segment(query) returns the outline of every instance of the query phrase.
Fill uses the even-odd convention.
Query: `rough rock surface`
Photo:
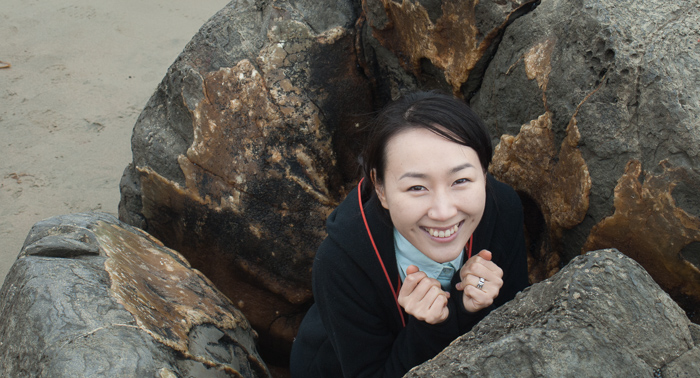
[[[325,219],[344,196],[346,184],[355,178],[355,146],[349,138],[356,128],[356,116],[372,110],[368,81],[356,61],[355,10],[349,1],[254,1],[234,0],[203,26],[171,67],[135,125],[132,141],[133,163],[127,167],[121,185],[120,219],[149,232],[184,255],[238,305],[260,334],[261,351],[276,350],[273,354],[286,357],[299,323],[311,299],[311,269],[314,253],[325,235]]]
[[[538,252],[540,280],[557,270],[556,261],[563,263],[586,250],[614,247],[632,255],[690,312],[700,303],[700,290],[678,296],[676,285],[668,286],[662,278],[692,269],[694,285],[700,284],[699,238],[700,198],[696,189],[700,180],[700,98],[696,89],[700,84],[700,6],[697,2],[667,1],[547,0],[508,26],[471,105],[485,120],[494,135],[518,136],[522,127],[546,114],[550,117],[555,147],[569,139],[570,124],[575,123],[579,138],[576,143],[584,164],[570,167],[563,179],[552,188],[553,171],[530,169],[527,162],[552,159],[550,150],[528,151],[520,178],[501,176],[532,201],[533,219],[529,229],[539,234],[530,235],[533,241],[545,241],[545,251]],[[640,199],[613,195],[619,180],[623,181],[629,163],[646,175],[668,177],[674,183],[658,195],[658,201],[672,201],[672,205],[657,210],[664,222],[646,222],[649,212],[619,212],[617,206],[634,207]],[[617,242],[628,235],[628,228],[615,229],[610,221],[605,226],[606,237],[591,235],[602,230],[603,225],[593,228],[615,212],[616,224],[634,224],[635,234],[678,241],[665,252],[665,265],[652,267],[644,262],[659,260],[657,243],[640,243],[632,249]],[[586,170],[590,181],[588,207],[564,226],[551,221],[555,213],[567,211],[561,204],[578,202],[584,185],[582,170]],[[547,187],[546,196],[532,182],[542,183]],[[520,164],[510,156],[510,168]]]
[[[517,295],[515,299],[493,312],[469,332],[455,341],[435,358],[413,369],[405,377],[588,377],[619,376],[623,371],[625,376],[651,377],[666,373],[697,374],[698,346],[691,330],[695,325],[689,321],[681,308],[662,290],[638,263],[615,250],[599,250],[577,257],[553,277],[534,285]]]
[[[23,248],[0,290],[0,376],[5,377],[203,377],[269,377],[268,370],[256,351],[255,332],[240,311],[199,272],[191,268],[184,258],[144,232],[123,223],[108,214],[86,213],[55,217],[37,223],[30,232]]]

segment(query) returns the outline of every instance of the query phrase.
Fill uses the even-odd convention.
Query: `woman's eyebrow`
[[[422,179],[427,177],[427,175],[422,173],[411,172],[407,172],[405,173],[399,177],[397,181],[406,178],[418,178]]]
[[[450,173],[456,173],[464,169],[469,168],[473,168],[474,166],[470,163],[467,162],[467,163],[462,164],[451,169]]]
[[[423,173],[413,172],[407,172],[405,173],[399,177],[397,181],[406,178],[416,178],[423,179],[427,177],[427,175]],[[473,168],[474,166],[470,163],[466,163],[462,164],[455,167],[450,170],[450,173],[453,174],[467,168]]]

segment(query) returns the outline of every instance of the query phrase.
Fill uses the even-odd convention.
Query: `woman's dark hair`
[[[364,179],[362,192],[365,198],[374,192],[374,186],[371,178],[373,169],[376,173],[377,183],[383,183],[386,166],[386,146],[391,138],[401,132],[412,129],[427,129],[453,142],[473,148],[476,152],[485,173],[488,169],[492,156],[492,145],[489,133],[483,122],[466,103],[450,95],[432,92],[418,92],[407,94],[386,106],[370,123],[364,150],[360,158]]]

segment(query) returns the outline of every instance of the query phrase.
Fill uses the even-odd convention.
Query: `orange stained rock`
[[[201,196],[196,186],[182,187],[176,183],[163,177],[149,168],[137,168],[141,175],[143,214],[149,221],[149,227],[157,230],[160,238],[169,241],[170,245],[178,246],[186,253],[201,253],[200,256],[190,255],[189,259],[201,259],[206,265],[201,267],[207,275],[215,280],[228,297],[235,298],[246,294],[235,290],[242,284],[238,282],[228,288],[227,283],[238,280],[238,274],[234,270],[240,269],[247,275],[255,277],[262,287],[253,287],[248,290],[256,293],[252,297],[264,295],[264,289],[281,296],[289,303],[296,304],[303,303],[311,299],[312,295],[309,289],[288,281],[271,273],[265,268],[236,257],[233,249],[222,251],[214,239],[214,230],[206,230],[208,223],[205,215],[198,214],[202,219],[196,221],[202,224],[187,224],[187,220],[182,218],[182,214],[208,211],[238,213],[239,209],[240,195],[235,192],[230,196],[221,198],[220,206],[213,204],[209,195]],[[219,178],[198,176],[201,172],[196,171],[188,160],[181,157],[181,161],[188,163],[183,170],[187,175],[189,171],[192,175],[189,179],[193,184],[197,182],[208,182],[209,186],[227,187]],[[251,231],[258,236],[262,235],[266,227],[248,220]],[[261,315],[251,321],[257,326],[258,321],[268,320]],[[218,265],[211,265],[216,258],[222,258]],[[284,216],[287,210],[283,208],[276,212]],[[229,277],[224,281],[220,281],[223,276]],[[319,232],[319,240],[325,235]]]
[[[300,221],[310,216],[325,220],[337,203],[328,193],[327,176],[335,163],[329,136],[322,126],[316,105],[302,97],[303,91],[295,87],[280,67],[284,62],[284,43],[261,50],[259,62],[262,73],[249,60],[242,60],[233,67],[222,68],[203,77],[204,97],[192,111],[194,141],[186,153],[177,159],[184,178],[184,185],[161,175],[149,167],[135,167],[140,174],[142,194],[142,212],[149,224],[149,231],[183,253],[228,295],[235,300],[243,299],[247,305],[243,310],[257,329],[276,332],[291,342],[291,327],[272,327],[279,318],[299,310],[294,307],[311,299],[309,287],[277,275],[262,259],[275,260],[275,253],[295,263],[312,259],[306,249],[294,249],[312,236],[321,241],[325,235],[324,229],[307,226]],[[286,250],[271,248],[259,252],[262,257],[241,257],[238,252],[246,246],[234,244],[244,237],[248,234],[260,239],[269,238],[286,239],[286,243],[277,246]],[[291,183],[308,196],[308,204],[301,207],[299,198],[283,198],[274,190],[283,183]],[[244,294],[238,290],[246,279],[258,285]],[[226,230],[216,229],[229,224],[246,227]],[[291,211],[286,200],[297,202]],[[261,206],[268,211],[261,215]]]
[[[112,293],[117,299],[134,317],[139,327],[160,342],[178,351],[189,358],[231,373],[238,373],[229,366],[221,365],[204,357],[191,354],[188,335],[195,326],[205,324],[212,325],[222,330],[244,329],[255,335],[246,319],[221,292],[217,290],[207,278],[198,271],[190,267],[188,262],[176,252],[163,246],[160,242],[145,233],[137,234],[105,222],[98,222],[93,232],[106,256],[105,269],[110,276]],[[248,360],[257,370],[266,371],[264,364],[256,358],[255,346],[252,337],[248,344],[243,340],[237,340],[248,356]]]
[[[545,110],[548,111],[546,94],[549,78],[551,71],[551,59],[556,43],[556,39],[552,38],[548,38],[543,41],[538,43],[533,46],[514,63],[509,68],[505,75],[510,75],[514,68],[522,61],[524,61],[524,67],[528,80],[536,80],[540,89],[542,90],[542,99]]]
[[[417,1],[409,1],[382,0],[390,24],[382,30],[373,24],[373,35],[382,45],[395,53],[404,68],[415,75],[420,73],[421,59],[427,58],[437,67],[444,71],[445,79],[452,87],[454,93],[458,95],[461,87],[466,81],[471,71],[500,31],[519,7],[532,3],[532,1],[508,1],[507,5],[512,6],[512,11],[504,17],[502,24],[492,30],[478,30],[476,25],[475,8],[479,2],[478,0],[442,0],[442,16],[434,23],[430,20],[427,10]],[[363,3],[364,13],[368,12],[366,0]]]
[[[156,229],[165,211],[174,214],[194,213],[195,209],[188,209],[184,204],[193,203],[200,207],[201,212],[231,213],[231,217],[245,216],[248,206],[256,201],[265,202],[271,212],[284,219],[289,212],[284,203],[274,203],[278,198],[252,198],[250,185],[266,181],[283,181],[293,183],[315,200],[303,209],[324,219],[338,203],[329,195],[326,180],[329,167],[323,163],[333,163],[329,136],[323,137],[315,104],[298,100],[296,92],[302,92],[295,87],[289,94],[277,86],[281,80],[274,79],[285,75],[267,59],[261,59],[265,73],[270,78],[267,82],[249,61],[243,59],[234,67],[221,69],[204,77],[205,96],[193,112],[194,140],[186,155],[179,156],[178,162],[185,179],[185,187],[162,176],[148,167],[136,167],[141,174],[143,214]],[[274,292],[282,295],[292,303],[308,300],[311,293],[277,279],[265,283]],[[154,233],[182,251],[182,234],[168,232],[174,228],[181,228],[182,233],[191,232],[196,225],[186,225],[176,218],[176,224],[166,224]],[[254,224],[254,220],[247,219],[251,233],[258,236],[267,235],[280,236],[285,230],[272,229],[268,224]],[[309,133],[319,144],[288,143],[284,138]],[[296,113],[290,117],[283,116],[279,103],[288,104]],[[307,230],[318,233],[318,241],[324,237],[323,230]],[[264,56],[275,55],[271,49],[260,53]],[[293,172],[292,163],[296,163],[297,170]],[[249,267],[254,265],[242,263],[238,265]],[[290,129],[292,125],[299,126],[296,130]]]
[[[320,147],[330,143],[330,137],[323,138],[320,132],[320,121],[317,116],[318,110],[314,105],[304,102],[296,93],[296,87],[281,95],[279,86],[292,85],[287,81],[267,82],[248,60],[242,60],[234,67],[221,69],[204,77],[204,98],[193,111],[194,141],[187,152],[187,159],[178,159],[186,178],[194,178],[196,170],[217,177],[225,183],[226,188],[213,188],[212,194],[216,197],[218,206],[226,206],[220,200],[234,200],[240,193],[248,190],[248,182],[255,181],[255,176],[265,172],[273,171],[298,184],[321,203],[331,206],[336,203],[329,198],[325,177],[318,172],[307,146],[295,143],[287,147],[282,139],[285,132],[280,132],[295,123],[302,127],[297,130],[287,130],[288,135],[295,132],[313,135]],[[292,173],[289,164],[290,160],[296,160],[305,173],[302,177]],[[332,154],[330,145],[322,149],[322,153]],[[294,114],[286,116],[283,109],[294,109]],[[195,186],[199,181],[186,183],[188,188]],[[266,161],[263,156],[271,156]],[[222,198],[217,193],[225,193]],[[292,119],[296,122],[286,122]]]
[[[546,92],[548,83],[549,75],[551,72],[551,58],[555,43],[555,39],[548,39],[534,46],[525,54],[524,59],[526,74],[529,80],[536,79],[538,86],[542,91],[542,98],[545,110],[547,108],[547,103]]]
[[[572,118],[566,130],[567,134],[558,151],[555,147],[551,121],[551,113],[547,112],[536,119],[522,126],[518,136],[503,135],[495,151],[490,171],[495,177],[511,185],[518,191],[526,194],[537,203],[546,223],[546,233],[537,251],[530,251],[528,258],[531,282],[537,282],[553,275],[559,268],[561,249],[561,240],[563,231],[580,223],[588,210],[591,185],[590,175],[586,164],[577,146],[580,137],[576,119]]]
[[[682,257],[680,253],[685,246],[693,242],[700,242],[700,218],[692,216],[677,206],[672,196],[673,189],[680,182],[689,181],[689,172],[683,167],[672,167],[667,160],[659,162],[662,172],[657,175],[642,173],[641,162],[632,159],[627,165],[625,172],[619,180],[614,192],[614,201],[615,211],[613,215],[604,219],[593,228],[584,246],[583,251],[597,250],[603,248],[616,248],[641,264],[662,288],[676,298],[682,295],[693,298],[696,304],[700,302],[700,270]]]
[[[536,120],[522,126],[518,136],[502,135],[500,144],[496,147],[490,171],[498,178],[533,200],[544,218],[545,231],[530,230],[529,241],[531,245],[528,255],[530,281],[534,283],[549,277],[558,271],[561,259],[563,230],[572,228],[583,221],[588,209],[590,193],[592,184],[587,165],[578,147],[580,137],[577,116],[580,107],[601,87],[599,86],[585,97],[576,108],[566,128],[566,135],[558,150],[555,145],[555,137],[552,127],[552,114],[548,110]],[[551,67],[552,54],[557,41],[553,38],[548,38],[534,45],[509,68],[505,75],[510,74],[515,66],[522,61],[528,80],[536,80],[542,92],[543,106],[547,109],[546,93]]]
[[[136,166],[141,186],[141,209],[148,231],[185,256],[235,302],[260,334],[259,344],[291,344],[302,315],[312,297],[310,285],[313,254],[325,235],[324,220],[344,196],[331,133],[337,138],[347,123],[342,115],[357,113],[362,105],[337,105],[337,88],[353,92],[341,98],[354,100],[360,96],[365,79],[357,70],[353,47],[354,32],[337,27],[317,33],[288,6],[271,6],[266,16],[266,41],[260,46],[245,45],[249,58],[211,72],[196,60],[193,67],[186,67],[188,76],[200,74],[201,96],[183,96],[190,113],[194,142],[176,158],[182,177],[164,173],[156,166]]]
[[[214,207],[209,199],[199,196],[197,187],[184,188],[158,174],[149,168],[140,168],[142,190],[143,214],[149,221],[149,232],[157,231],[158,237],[178,249],[210,279],[214,282],[221,291],[236,304],[260,335],[260,340],[269,344],[269,339],[273,338],[277,344],[282,340],[291,344],[301,319],[295,319],[293,315],[299,313],[298,305],[309,301],[313,297],[310,288],[277,275],[256,261],[250,262],[238,255],[238,246],[232,246],[228,239],[224,239],[224,246],[219,242],[222,238],[231,237],[215,227],[216,223],[209,219],[215,217],[208,212],[217,213],[228,219],[235,219],[236,213],[231,209]],[[210,178],[201,182],[212,181],[211,185],[223,185],[219,179],[214,180]],[[284,234],[289,241],[294,239]],[[289,323],[280,323],[284,319]],[[287,250],[280,253],[293,251]]]

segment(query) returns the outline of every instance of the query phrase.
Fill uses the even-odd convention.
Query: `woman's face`
[[[433,260],[440,263],[453,260],[458,256],[482,218],[486,195],[485,190],[486,178],[475,150],[448,140],[428,130],[415,128],[401,132],[390,139],[386,147],[386,169],[383,183],[377,183],[376,190],[383,207],[388,209],[394,226],[409,242],[424,254]]]

